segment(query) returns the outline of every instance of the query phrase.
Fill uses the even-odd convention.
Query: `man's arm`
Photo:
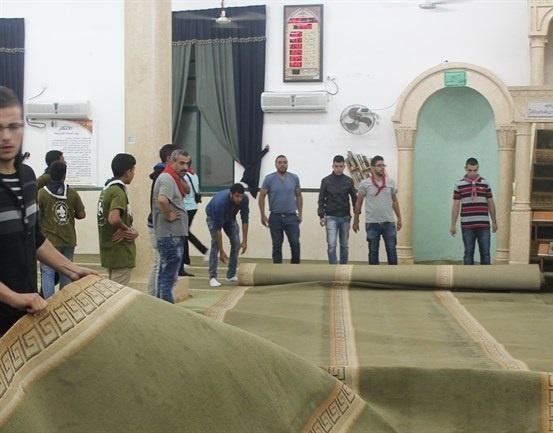
[[[72,280],[75,281],[87,275],[92,274],[97,275],[96,271],[86,268],[78,266],[63,255],[46,239],[37,250],[37,256],[39,261],[61,273],[67,276]]]
[[[494,234],[497,230],[496,210],[495,205],[493,198],[489,198],[487,199],[488,207],[489,211],[492,222],[492,231]]]
[[[263,188],[261,188],[259,192],[259,196],[258,201],[260,212],[261,218],[261,222],[263,226],[268,227],[268,219],[265,213],[265,198],[267,194],[267,189]]]
[[[357,194],[357,197],[354,209],[354,216],[353,225],[352,227],[354,232],[358,232],[359,228],[359,215],[360,215],[364,199],[364,195],[362,194]]]
[[[246,252],[247,248],[248,228],[249,224],[247,223],[243,223],[242,225],[242,229],[243,237],[241,245],[241,254],[243,254]]]
[[[460,200],[454,198],[453,202],[451,214],[451,221],[450,234],[455,237],[456,231],[456,225],[459,213],[460,207]]]
[[[400,210],[399,202],[396,194],[394,192],[392,195],[392,206],[397,218],[397,222],[396,223],[398,232],[402,227],[402,222]]]
[[[3,283],[0,282],[0,302],[4,303],[18,310],[23,310],[28,313],[35,314],[43,310],[47,306],[47,302],[37,293],[18,293],[12,290]]]
[[[85,208],[79,195],[75,190],[75,218],[78,219],[84,219],[86,216]]]
[[[228,257],[223,248],[222,229],[223,228],[219,228],[216,232],[216,237],[217,249],[219,254],[219,258],[222,263],[226,263],[228,259]]]
[[[325,223],[325,219],[324,218],[325,214],[324,210],[325,204],[325,197],[326,193],[324,177],[321,181],[320,189],[318,199],[318,208],[317,213],[319,217],[321,227],[324,227]]]
[[[303,216],[303,200],[302,196],[301,189],[300,187],[297,187],[295,191],[296,199],[297,204],[299,221],[302,222]]]
[[[164,195],[160,194],[158,197],[158,202],[160,211],[164,217],[167,221],[172,222],[180,218],[180,212],[171,209],[170,202],[168,198]]]

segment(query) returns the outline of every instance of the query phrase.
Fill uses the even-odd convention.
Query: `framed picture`
[[[323,4],[319,5],[302,5],[284,6],[284,55],[283,82],[319,82],[323,81],[322,63],[323,59]]]

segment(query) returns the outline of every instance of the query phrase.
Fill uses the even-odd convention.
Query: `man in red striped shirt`
[[[480,264],[487,265],[491,263],[490,254],[490,224],[489,220],[491,216],[491,229],[494,234],[497,230],[496,213],[491,188],[488,181],[478,174],[479,166],[477,159],[468,158],[465,166],[466,174],[463,179],[456,182],[453,195],[453,202],[450,233],[454,237],[457,231],[456,225],[460,210],[461,220],[461,228],[464,246],[464,257],[463,261],[465,265],[474,265],[475,242],[478,241],[480,256]]]

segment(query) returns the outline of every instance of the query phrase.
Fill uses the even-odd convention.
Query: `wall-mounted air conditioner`
[[[37,102],[27,103],[25,107],[26,111],[26,116],[30,119],[86,119],[89,115],[89,101],[83,102],[53,102],[49,103],[43,102]]]
[[[284,92],[263,92],[261,96],[261,107],[264,112],[327,112],[328,97],[327,93],[323,91],[318,91],[316,92],[300,92],[296,93]]]

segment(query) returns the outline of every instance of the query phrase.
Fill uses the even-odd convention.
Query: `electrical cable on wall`
[[[30,120],[29,116],[26,116],[26,124],[32,127],[42,129],[46,128],[47,124],[43,122],[39,122],[33,121]],[[37,98],[42,95],[44,94],[48,87],[47,85],[43,85],[41,91],[37,94],[31,97],[27,98],[27,102]]]

